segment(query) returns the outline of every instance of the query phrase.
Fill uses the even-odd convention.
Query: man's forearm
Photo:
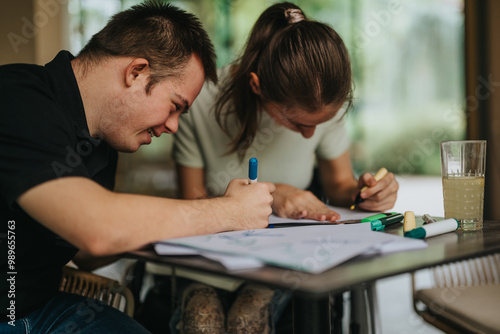
[[[149,243],[164,239],[222,232],[223,231],[266,227],[271,208],[272,196],[270,192],[274,191],[274,185],[263,182],[253,185],[248,185],[246,180],[234,180],[229,186],[225,196],[207,200],[181,200],[139,195],[117,193],[109,191],[92,181],[81,177],[69,177],[46,182],[29,190],[18,198],[19,205],[37,221],[80,249],[95,256],[112,255],[139,248]]]
[[[47,182],[31,189],[20,197],[18,202],[30,215],[47,227],[82,250],[96,256],[115,254],[125,251],[139,248],[151,242],[168,238],[174,238],[197,234],[217,233],[224,230],[220,217],[224,215],[228,218],[236,215],[231,213],[232,208],[223,204],[224,199],[215,199],[208,202],[203,200],[189,201],[139,195],[123,194],[111,192],[84,178],[67,178],[63,181],[57,180]],[[230,227],[230,222],[226,219],[225,223]]]

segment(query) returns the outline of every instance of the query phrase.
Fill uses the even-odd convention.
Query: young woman
[[[174,155],[177,165],[181,198],[203,198],[223,195],[229,180],[247,176],[249,157],[256,157],[259,162],[258,180],[275,182],[273,212],[279,216],[334,221],[340,217],[337,213],[327,208],[323,202],[306,189],[311,183],[315,166],[317,166],[324,195],[330,204],[338,206],[350,206],[362,186],[369,186],[360,196],[366,200],[357,206],[362,209],[373,211],[389,210],[394,204],[397,196],[398,185],[392,172],[377,182],[369,172],[355,180],[348,151],[349,141],[343,122],[343,115],[350,107],[352,96],[352,79],[349,55],[340,36],[328,25],[308,19],[299,7],[287,2],[273,5],[263,12],[255,24],[242,55],[238,60],[220,72],[221,83],[217,86],[206,84],[188,114],[181,116],[179,130],[175,136]],[[277,305],[271,302],[272,295],[265,290],[253,294],[265,301],[252,303],[236,316],[232,311],[243,304],[238,296],[229,312],[227,323],[229,332],[238,332],[237,323],[243,323],[245,315],[252,318],[257,329],[268,319],[255,320],[254,314],[272,314]],[[272,304],[271,311],[262,312],[262,304]],[[184,307],[189,304],[184,296]],[[210,298],[218,297],[213,292]],[[196,295],[189,289],[191,297]]]

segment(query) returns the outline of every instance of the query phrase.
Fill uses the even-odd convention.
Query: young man
[[[53,61],[44,66],[18,64],[0,66],[0,163],[1,271],[8,274],[7,283],[1,285],[0,333],[22,331],[29,328],[42,332],[141,333],[144,329],[120,312],[80,297],[57,292],[62,268],[79,250],[98,256],[112,255],[132,250],[161,239],[267,226],[274,185],[267,183],[248,184],[247,180],[237,179],[230,183],[224,196],[216,199],[186,201],[116,193],[112,192],[118,151],[132,152],[164,133],[176,133],[179,115],[187,111],[200,91],[205,79],[217,82],[213,46],[197,18],[172,6],[149,1],[114,16],[102,31],[96,34],[76,58],[66,51],[60,52]]]

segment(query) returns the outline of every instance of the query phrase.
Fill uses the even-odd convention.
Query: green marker
[[[372,231],[378,231],[382,230],[387,226],[393,225],[393,224],[401,222],[404,218],[403,214],[397,213],[392,215],[375,220],[371,221],[371,227]]]
[[[380,220],[381,218],[385,218],[390,216],[400,214],[395,212],[390,212],[388,213],[381,213],[371,216],[364,218],[361,221],[361,223],[369,222],[377,220]]]

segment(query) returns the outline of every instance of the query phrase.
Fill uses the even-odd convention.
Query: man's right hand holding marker
[[[225,205],[225,209],[231,211],[227,217],[234,217],[231,230],[238,230],[264,228],[268,226],[269,221],[269,217],[272,212],[271,206],[273,202],[273,197],[272,195],[276,188],[273,183],[265,182],[258,182],[250,185],[248,179],[234,179],[229,184],[224,195],[221,199],[228,200],[231,204]]]

